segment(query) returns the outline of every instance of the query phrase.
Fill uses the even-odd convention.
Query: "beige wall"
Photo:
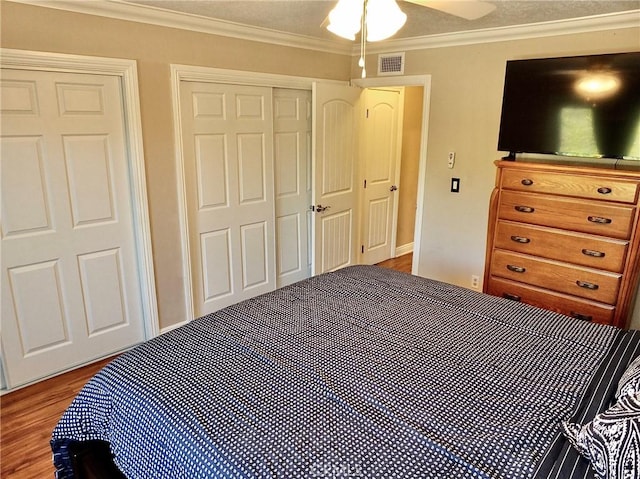
[[[423,87],[413,86],[404,87],[404,107],[402,141],[398,218],[396,240],[397,248],[414,242],[415,219],[417,202],[417,188],[419,168],[420,143],[422,128]]]
[[[484,268],[489,197],[495,182],[495,167],[492,162],[503,155],[496,150],[506,61],[512,59],[606,53],[640,50],[640,28],[625,29],[533,39],[411,51],[405,53],[405,75],[431,74],[431,96],[422,236],[418,274],[469,287],[471,274],[482,276]],[[451,176],[461,178],[460,193],[449,193]],[[447,169],[447,155],[449,151],[456,151],[456,164],[453,170]],[[640,300],[633,316],[633,325],[640,330]],[[354,60],[351,74],[356,78],[360,71]],[[369,55],[368,64],[376,64],[376,55]]]
[[[341,80],[360,77],[355,61],[340,55],[308,51],[167,28],[65,12],[3,1],[0,44],[7,48],[136,59],[138,69],[147,180],[160,319],[160,327],[166,327],[183,320],[184,307],[182,270],[180,254],[169,65],[173,63]],[[488,203],[495,176],[493,161],[500,156],[496,149],[505,62],[509,59],[640,50],[640,28],[601,32],[406,52],[405,75],[431,74],[432,81],[423,223],[419,274],[468,287],[472,273],[483,277]],[[449,193],[451,176],[462,178],[460,194]],[[452,171],[446,167],[448,151],[456,151],[456,166]],[[640,315],[636,307],[635,324],[640,328]],[[368,62],[375,63],[375,55],[370,55]]]
[[[166,327],[184,320],[184,300],[176,183],[176,169],[171,98],[170,67],[171,63],[339,80],[348,80],[351,60],[345,56],[277,46],[186,31],[31,6],[3,1],[1,5],[2,11],[0,44],[5,48],[131,59],[137,60],[148,194],[160,327]]]

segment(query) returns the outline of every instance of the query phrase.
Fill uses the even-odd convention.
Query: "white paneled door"
[[[282,287],[310,276],[311,265],[310,230],[312,212],[309,207],[311,203],[311,92],[303,90],[281,89],[274,89],[273,98],[274,109],[273,114],[274,137],[275,194],[277,266],[276,264],[277,287]]]
[[[274,289],[276,284],[273,172],[272,88],[180,81],[181,136],[182,142],[194,314],[201,316],[242,300]]]
[[[126,348],[145,339],[132,212],[131,186],[124,126],[123,101],[120,79],[115,76],[44,72],[3,69],[1,85],[2,131],[1,149],[2,195],[2,341],[4,367],[8,386],[15,387]]]
[[[332,84],[314,83],[313,92],[314,123],[313,196],[314,211],[313,220],[314,242],[313,275],[338,269],[358,262],[358,227],[359,223],[358,204],[360,190],[359,186],[358,155],[358,121],[360,88]]]
[[[400,91],[387,89],[365,89],[363,95],[364,101],[363,116],[361,124],[362,152],[361,160],[364,178],[362,226],[362,263],[373,264],[389,259],[395,249],[398,186],[396,165],[399,161],[401,143],[398,136],[399,107],[400,103]]]

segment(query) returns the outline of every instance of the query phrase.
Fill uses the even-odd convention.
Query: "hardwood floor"
[[[53,478],[54,470],[52,463],[52,455],[49,443],[53,429],[62,414],[85,383],[91,377],[111,359],[107,359],[98,362],[4,395],[0,399],[0,478],[33,479]]]
[[[61,415],[86,382],[91,377],[111,359],[107,359],[75,370],[7,394],[0,398],[0,478],[35,479],[52,478],[54,471],[52,464],[50,444],[51,433]],[[378,264],[380,266],[411,273],[412,254],[407,254]]]
[[[397,270],[409,273],[411,273],[412,267],[412,252],[404,255],[394,258],[387,260],[377,264],[379,266]]]

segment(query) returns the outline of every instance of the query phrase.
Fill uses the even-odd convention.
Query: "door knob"
[[[320,204],[319,204],[315,206],[315,210],[317,213],[321,213],[330,208],[330,206],[323,206]]]
[[[392,185],[389,189],[389,191],[393,192],[394,191],[398,190],[398,187],[396,185]]]

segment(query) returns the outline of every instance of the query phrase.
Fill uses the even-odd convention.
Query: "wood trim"
[[[556,162],[545,162],[543,161],[537,162],[511,161],[497,160],[494,163],[498,169],[521,169],[525,166],[527,170],[544,171],[549,171],[575,175],[604,176],[625,179],[637,180],[639,172],[633,169],[617,169],[614,164],[607,166],[602,165],[598,166],[589,166],[582,163],[569,165]]]
[[[497,186],[493,190],[490,196],[488,218],[488,223],[486,247],[485,258],[485,268],[483,282],[483,292],[488,294],[488,290],[490,281],[490,270],[491,258],[494,245],[494,240],[497,222],[497,213],[500,190]],[[500,185],[501,169],[497,167],[496,176],[496,185]]]
[[[619,294],[619,303],[621,303],[617,316],[621,318],[627,318],[627,323],[622,326],[628,328],[631,320],[631,314],[633,313],[634,301],[639,301],[640,294],[636,295],[640,289],[640,210],[640,201],[636,213],[635,223],[632,227],[632,237],[630,245],[631,247],[628,252],[625,270],[627,275],[627,279],[622,285]]]

